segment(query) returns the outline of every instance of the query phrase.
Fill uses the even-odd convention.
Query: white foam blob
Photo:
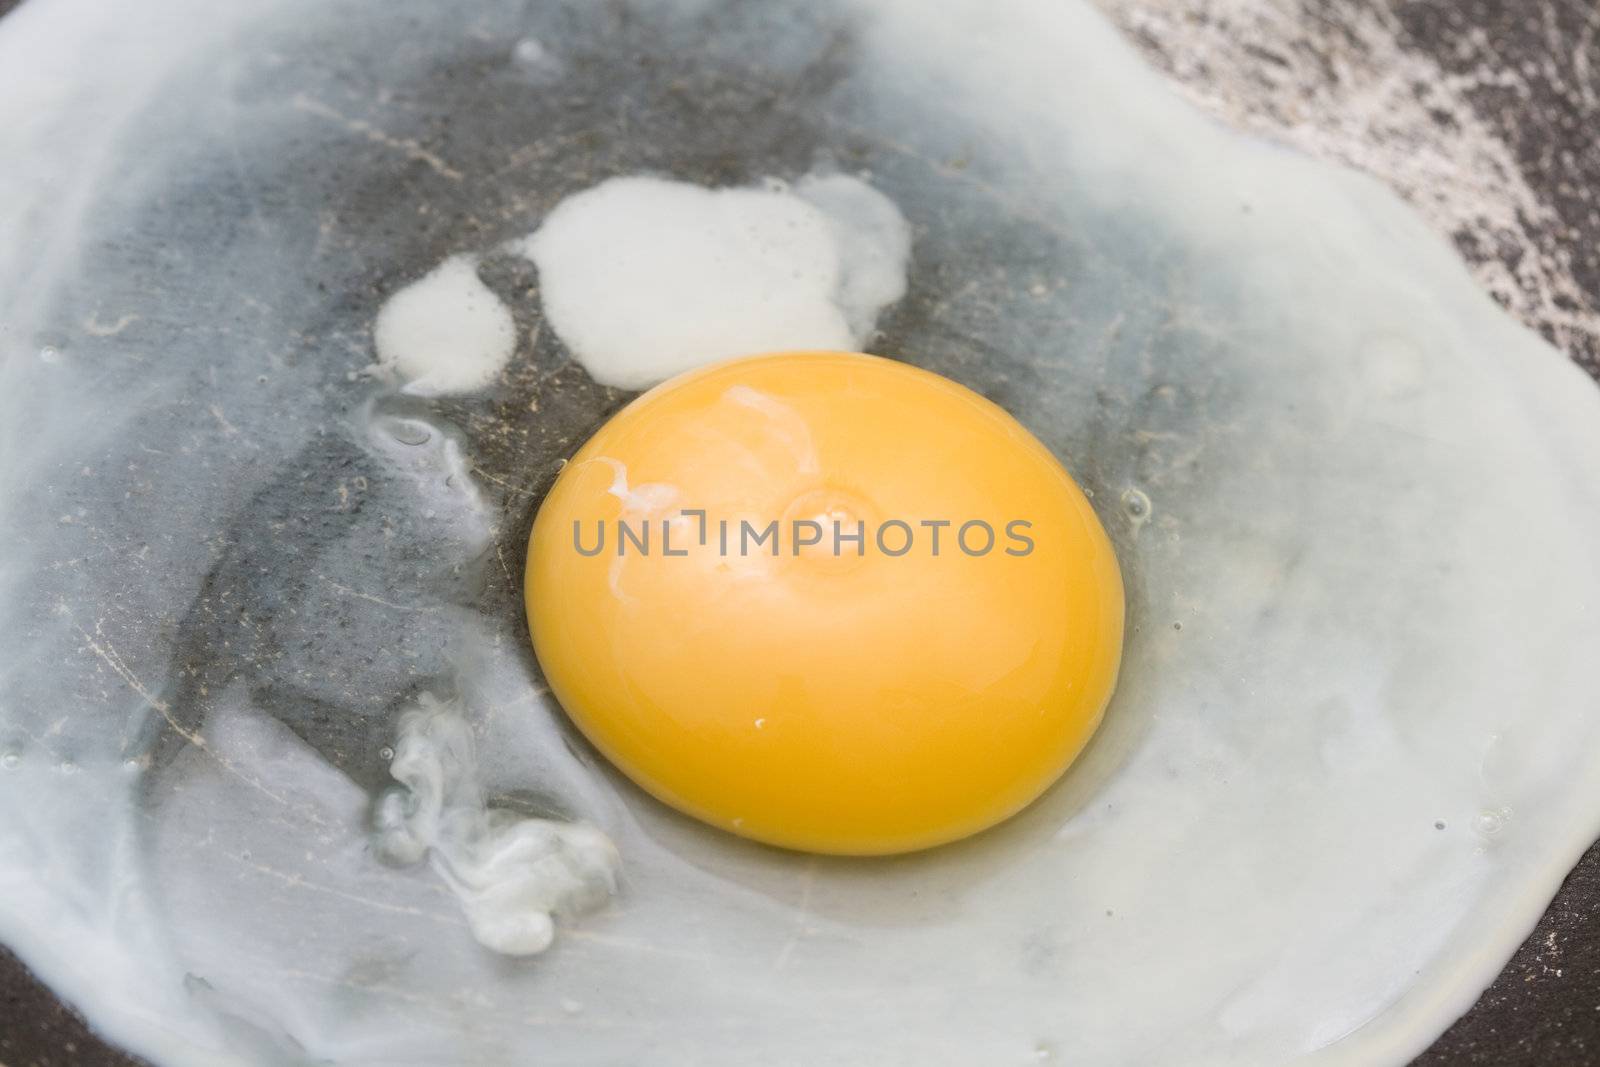
[[[460,901],[474,937],[487,948],[509,955],[533,955],[548,949],[555,936],[555,918],[585,912],[603,903],[616,888],[617,850],[601,831],[585,824],[530,817],[486,807],[470,725],[455,709],[425,693],[416,708],[403,714],[390,771],[400,785],[382,797],[375,812],[380,852],[395,862],[412,865],[426,858]]]
[[[476,257],[464,254],[449,257],[429,273],[392,294],[379,311],[372,331],[380,367],[401,379],[404,392],[422,397],[469,393],[489,386],[510,361],[516,345],[514,318],[507,306],[478,278]]]
[[[652,177],[617,177],[563,200],[520,247],[539,268],[542,306],[556,333],[598,382],[620,388],[641,389],[696,366],[743,354],[777,350],[861,348],[868,341],[879,310],[903,296],[911,238],[909,225],[892,202],[859,178],[837,175],[807,177],[793,187],[773,180],[760,187],[711,189]]]

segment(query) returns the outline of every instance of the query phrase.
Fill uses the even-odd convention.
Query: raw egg
[[[806,352],[741,359],[681,375],[644,394],[603,426],[566,465],[539,510],[531,537],[526,589],[532,641],[554,695],[588,738],[638,785],[682,812],[747,838],[796,849],[839,854],[893,854],[956,840],[1004,820],[1038,796],[1073,762],[1099,724],[1116,679],[1123,637],[1123,587],[1112,547],[1087,499],[1051,452],[1002,409],[955,382],[908,365],[854,353]]]

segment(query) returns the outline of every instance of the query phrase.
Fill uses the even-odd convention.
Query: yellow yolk
[[[802,850],[846,854],[895,853],[953,841],[1001,821],[1033,801],[1074,760],[1098,725],[1116,680],[1123,633],[1123,589],[1112,547],[1087,500],[1057,460],[1009,414],[959,384],[907,365],[851,353],[808,352],[743,359],[684,374],[639,397],[597,432],[563,470],[539,510],[530,544],[526,591],[534,647],[555,696],[588,738],[639,786],[685,813],[747,838]]]

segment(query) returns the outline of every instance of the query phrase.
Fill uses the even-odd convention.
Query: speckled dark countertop
[[[1600,4],[1587,0],[1094,0],[1196,103],[1231,123],[1318,156],[1368,170],[1392,185],[1456,243],[1489,293],[1600,378],[1600,23]],[[1424,1067],[1600,1064],[1600,849],[1599,845],[1586,854],[1527,941],[1475,1007],[1415,1063]],[[0,948],[0,1067],[109,1067],[139,1062],[98,1041],[74,1012],[37,983],[15,957]],[[0,0],[1,16],[18,0]]]

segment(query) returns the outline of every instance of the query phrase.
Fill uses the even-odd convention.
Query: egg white
[[[534,678],[516,615],[515,536],[547,470],[513,472],[496,448],[575,445],[551,411],[494,409],[528,375],[555,375],[574,395],[593,383],[504,343],[512,311],[546,322],[603,383],[641,386],[683,365],[647,341],[746,326],[685,259],[691,301],[645,302],[550,246],[515,284],[451,275],[494,321],[463,322],[448,292],[425,315],[484,342],[467,368],[387,361],[402,380],[444,373],[454,409],[365,382],[370,327],[400,270],[356,250],[317,278],[350,202],[275,212],[274,188],[234,197],[193,232],[143,233],[140,212],[182,186],[201,144],[232,160],[245,108],[262,133],[395,176],[412,221],[448,206],[461,225],[404,247],[476,266],[522,235],[566,217],[565,248],[663,226],[660,174],[587,235],[570,200],[612,175],[515,171],[527,190],[476,214],[449,199],[485,177],[466,157],[483,150],[508,167],[583,147],[468,145],[445,124],[394,133],[363,112],[338,65],[307,67],[261,39],[338,42],[379,82],[503,44],[505,79],[465,79],[489,106],[563,91],[601,38],[544,24],[532,80],[517,5],[483,2],[468,19],[418,4],[428,34],[378,15],[158,2],[103,68],[70,60],[105,31],[91,4],[62,0],[0,21],[0,156],[0,229],[41,238],[2,253],[0,524],[15,552],[0,571],[0,935],[104,1032],[161,1063],[752,1062],[1403,1062],[1471,1004],[1600,827],[1590,651],[1598,641],[1600,406],[1593,384],[1483,297],[1445,244],[1377,184],[1244,140],[1193,115],[1080,3],[778,5],[708,31],[700,5],[642,4],[661,46],[792,89],[830,25],[849,43],[817,134],[844,155],[870,145],[882,243],[844,240],[828,204],[793,210],[806,321],[989,389],[1091,488],[1128,575],[1130,630],[1120,689],[1099,738],[1056,790],[1009,824],[962,845],[892,861],[850,862],[784,854],[726,839],[650,803],[574,741]],[[619,346],[548,305],[561,292],[569,308],[646,307]],[[330,288],[368,301],[296,348],[296,309],[326,307]],[[371,821],[383,795],[422,848],[384,851]],[[181,655],[185,633],[245,666],[215,675]],[[162,96],[167,79],[217,88],[210,110]],[[95,270],[120,256],[142,267],[136,285]],[[750,161],[755,176],[781,173],[777,151]],[[671,188],[701,208],[727,192]],[[180,296],[151,297],[170,276],[191,280]],[[378,94],[381,115],[404,126],[406,110]]]

